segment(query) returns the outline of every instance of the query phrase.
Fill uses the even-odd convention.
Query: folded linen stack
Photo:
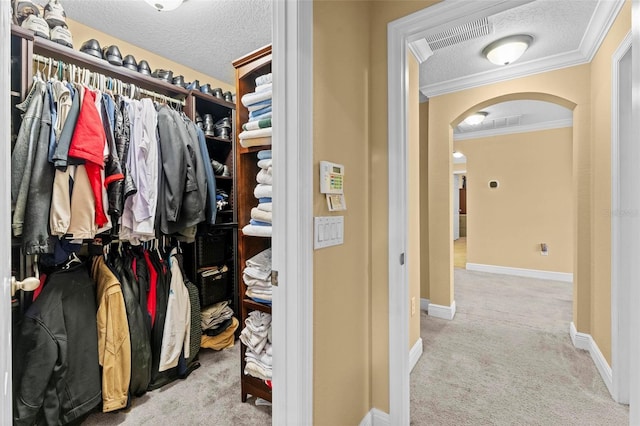
[[[249,110],[249,117],[248,122],[243,124],[243,130],[239,135],[240,145],[244,147],[251,147],[271,144],[272,128],[271,118],[272,116],[272,74],[269,73],[256,78],[256,88],[254,92],[249,92],[242,96],[241,103]]]
[[[247,347],[245,353],[245,366],[244,373],[263,380],[271,380],[272,376],[272,356],[271,333],[271,315],[260,311],[251,311],[245,321],[245,327],[240,334],[240,338],[243,344]]]
[[[269,248],[256,255],[246,261],[246,266],[243,271],[243,280],[247,288],[246,292],[246,296],[258,302],[270,305],[272,300],[271,267],[271,262],[272,250]]]
[[[239,325],[238,320],[233,315],[233,311],[229,305],[229,301],[223,301],[202,309],[201,314],[201,325],[203,332],[201,339],[201,347],[219,350],[234,346],[234,334]]]
[[[271,150],[263,150],[258,152],[257,157],[260,170],[256,178],[257,184],[254,190],[254,195],[258,200],[258,205],[251,210],[251,219],[249,224],[243,227],[242,231],[246,235],[265,237],[272,237],[272,165]]]

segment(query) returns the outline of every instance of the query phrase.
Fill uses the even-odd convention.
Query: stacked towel
[[[271,269],[271,260],[272,252],[270,247],[254,256],[246,261],[246,266],[243,271],[243,280],[247,289],[246,296],[258,302],[266,304],[271,304],[272,298]]]
[[[231,325],[231,319],[234,313],[230,306],[228,301],[223,301],[202,309],[201,313],[202,317],[201,322],[203,333],[209,336],[214,336],[219,334]]]
[[[251,210],[251,219],[249,224],[243,227],[242,231],[246,235],[265,237],[271,237],[272,233],[272,167],[271,150],[263,150],[258,152],[258,165],[260,170],[256,178],[257,184],[254,190],[254,195],[258,200],[258,205]]]
[[[256,78],[256,88],[254,92],[249,92],[242,96],[241,101],[249,112],[249,121],[243,124],[243,131],[238,135],[241,147],[251,147],[271,144],[272,128],[271,120],[272,114],[272,75],[269,73]]]
[[[245,327],[240,334],[240,338],[242,342],[246,347],[245,356],[245,368],[244,373],[264,380],[271,380],[272,376],[272,357],[271,334],[271,315],[260,311],[251,311],[245,321]]]

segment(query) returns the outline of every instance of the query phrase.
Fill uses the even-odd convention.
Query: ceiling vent
[[[430,47],[433,51],[447,47],[484,36],[488,35],[492,33],[492,26],[489,22],[488,17],[484,17],[484,18],[451,28],[441,33],[430,35],[425,37]]]
[[[522,125],[523,114],[518,114],[516,115],[505,116],[491,119],[489,118],[485,119],[480,125],[468,125],[462,122],[457,127],[457,133],[465,133],[496,129],[518,126]]]

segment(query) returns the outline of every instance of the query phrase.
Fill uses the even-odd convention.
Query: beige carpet
[[[419,425],[628,425],[628,407],[615,403],[611,398],[588,353],[574,348],[568,333],[572,310],[571,303],[572,292],[570,283],[503,276],[455,269],[455,295],[457,313],[453,322],[426,316],[422,311],[421,332],[425,351],[411,374],[411,424]]]
[[[120,425],[150,425],[154,426],[177,425],[214,425],[218,426],[271,425],[271,407],[255,405],[255,398],[251,398],[245,403],[241,403],[240,382],[240,365],[239,342],[233,348],[217,351],[206,349],[201,350],[199,355],[201,367],[184,380],[179,380],[159,389],[147,393],[141,397],[133,399],[132,406],[129,410],[112,413],[93,413],[82,425],[99,425],[103,426]]]

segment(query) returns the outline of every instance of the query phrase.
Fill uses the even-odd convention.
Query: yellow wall
[[[329,213],[324,196],[319,193],[318,162],[324,160],[345,164],[345,195],[348,211],[339,213],[345,216],[343,245],[321,249],[314,252],[314,385],[313,416],[315,425],[357,425],[370,409],[370,352],[371,319],[369,275],[370,255],[370,204],[368,128],[369,124],[369,19],[370,7],[367,2],[352,2],[314,1],[313,53],[314,69],[313,105],[314,115],[314,217],[339,214]]]
[[[69,29],[72,33],[75,50],[79,50],[83,43],[88,40],[93,38],[99,42],[101,47],[105,47],[113,44],[117,45],[123,57],[128,54],[132,54],[138,61],[145,59],[149,63],[152,72],[156,69],[168,69],[172,70],[174,76],[183,75],[186,82],[190,82],[196,79],[202,84],[210,83],[213,88],[219,87],[226,91],[235,92],[235,86],[230,84],[225,83],[207,75],[148,51],[126,42],[108,34],[98,31],[79,22],[67,18],[67,22]],[[229,64],[230,69],[233,64]]]
[[[631,29],[631,2],[627,1],[617,20],[591,63],[591,83],[590,87],[592,95],[591,110],[592,116],[598,118],[591,121],[594,143],[592,155],[593,171],[593,202],[592,206],[593,224],[593,282],[591,300],[591,334],[608,362],[611,363],[611,208],[611,85],[612,56],[624,38]]]
[[[573,264],[572,211],[572,128],[564,128],[457,141],[454,149],[467,155],[467,262],[479,264],[571,273]],[[540,255],[540,245],[543,241],[548,245],[549,251],[547,256]],[[491,189],[487,183],[491,180],[498,180],[499,188]]]
[[[419,66],[417,61],[408,50],[409,75],[408,84],[409,88],[408,105],[408,189],[407,193],[409,218],[408,223],[409,234],[408,239],[409,309],[410,316],[409,325],[409,350],[413,347],[420,337],[420,297],[421,275],[421,252],[420,223],[421,219],[420,200],[420,140],[419,135],[420,131],[419,112]]]
[[[428,229],[428,132],[429,102],[422,102],[419,107],[419,118],[420,150],[419,154],[420,162],[420,187],[419,191],[420,201],[420,212],[421,216],[420,223],[420,248],[421,270],[420,297],[423,299],[429,299],[429,252]]]
[[[371,354],[372,370],[372,406],[384,411],[389,412],[388,327],[389,322],[388,309],[388,202],[388,174],[387,73],[387,23],[437,3],[437,1],[371,1],[370,48],[371,52],[370,91],[370,166],[371,170],[370,179],[371,188],[375,188],[375,196],[371,198],[370,218],[371,222],[371,276],[372,350]]]

